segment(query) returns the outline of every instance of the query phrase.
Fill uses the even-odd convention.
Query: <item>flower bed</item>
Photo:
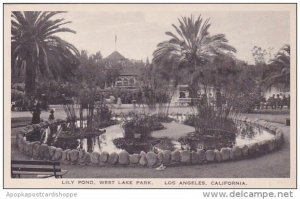
[[[236,120],[242,121],[269,129],[275,136],[271,139],[241,146],[235,146],[232,148],[225,147],[218,150],[199,150],[195,151],[181,150],[169,151],[171,150],[164,150],[156,152],[142,152],[138,154],[130,154],[124,150],[119,153],[109,153],[104,151],[100,153],[96,152],[89,153],[83,150],[71,149],[65,150],[44,144],[37,141],[30,142],[26,141],[25,135],[31,134],[41,128],[46,128],[49,124],[48,122],[43,122],[37,125],[31,125],[26,127],[17,134],[17,146],[20,151],[35,159],[46,160],[59,161],[64,164],[94,165],[95,166],[110,166],[114,165],[131,166],[144,166],[153,167],[161,164],[168,165],[181,165],[202,164],[214,162],[219,162],[230,161],[249,158],[260,156],[280,149],[284,141],[283,132],[271,123],[264,120],[247,118],[242,116],[234,118]],[[54,123],[60,124],[64,121],[57,120]]]

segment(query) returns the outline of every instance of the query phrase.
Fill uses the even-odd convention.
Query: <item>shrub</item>
[[[232,105],[235,110],[244,113],[250,113],[254,111],[256,105],[260,103],[261,101],[261,96],[258,92],[254,91],[256,92],[244,93],[242,93],[233,99],[232,99],[231,103],[234,105]]]
[[[188,148],[195,150],[198,148],[212,149],[225,147],[232,146],[236,136],[238,130],[236,125],[232,119],[228,117],[228,109],[224,108],[224,109],[211,106],[206,103],[201,103],[203,104],[198,104],[197,108],[198,112],[197,115],[190,115],[183,124],[189,125],[195,127],[195,131],[179,139],[179,142],[184,145]]]
[[[124,130],[125,134],[125,138],[138,138],[141,140],[146,140],[150,135],[152,131],[159,130],[164,128],[162,124],[159,122],[158,122],[156,117],[155,116],[143,115],[139,115],[134,113],[130,113],[128,117],[132,117],[128,120],[125,120],[124,124],[122,126]]]
[[[112,113],[108,106],[104,104],[101,104],[100,106],[96,108],[96,117],[98,120],[107,121],[111,120],[112,114]]]
[[[216,110],[211,106],[198,106],[198,114],[196,115],[189,115],[185,121],[184,120],[184,124],[195,127],[196,132],[200,133],[201,134],[214,134],[218,132],[222,132],[224,133],[228,132],[230,134],[234,134],[237,132],[237,128],[234,122],[231,118],[227,117],[225,111],[221,110]]]
[[[59,137],[61,138],[57,138],[54,144],[55,147],[62,148],[63,150],[70,149],[75,149],[79,146],[79,142],[76,138],[72,138],[72,137],[67,138]]]
[[[33,130],[26,133],[25,134],[26,140],[30,142],[41,141],[42,137],[42,136],[44,129],[37,128],[33,128]]]
[[[23,100],[24,96],[24,92],[20,91],[21,90],[11,89],[11,101],[16,101]]]
[[[117,121],[111,119],[112,117],[112,113],[108,106],[104,104],[99,105],[101,106],[96,107],[96,113],[94,117],[95,125],[95,127],[100,128],[104,128],[113,125],[117,124]]]

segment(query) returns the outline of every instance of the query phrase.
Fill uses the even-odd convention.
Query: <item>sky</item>
[[[59,16],[73,23],[65,25],[76,31],[76,34],[68,33],[64,33],[60,35],[69,42],[73,44],[80,50],[87,50],[90,55],[100,50],[104,58],[115,50],[115,34],[117,37],[117,50],[128,59],[144,60],[148,57],[151,61],[153,52],[156,48],[157,44],[169,38],[165,33],[167,31],[175,32],[171,24],[178,25],[178,18],[191,15],[198,16],[200,13],[203,18],[209,18],[211,25],[209,32],[212,34],[225,34],[230,44],[237,49],[236,57],[249,63],[253,63],[253,58],[250,50],[255,46],[259,46],[267,50],[272,47],[271,55],[275,53],[285,44],[290,44],[290,17],[288,11],[197,11],[192,9],[188,10],[184,9],[181,12],[180,8],[175,10],[159,9],[158,10],[144,11],[142,9],[121,11],[111,11],[107,10],[95,11],[70,11]]]

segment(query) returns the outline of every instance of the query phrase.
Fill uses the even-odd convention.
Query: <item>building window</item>
[[[135,85],[135,81],[134,78],[130,78],[129,83],[130,86],[134,86]]]
[[[123,86],[128,86],[129,84],[129,82],[127,78],[124,78],[123,81]]]
[[[116,80],[116,84],[114,85],[118,86],[122,86],[122,80],[123,79],[119,78]]]

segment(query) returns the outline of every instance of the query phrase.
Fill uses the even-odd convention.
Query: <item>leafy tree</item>
[[[263,85],[267,88],[271,88],[269,87],[274,86],[278,87],[282,86],[285,88],[289,88],[290,84],[290,45],[284,45],[279,51],[276,55],[274,59],[272,59],[270,64],[269,64],[267,69],[264,71],[263,78]]]
[[[261,47],[257,46],[254,46],[251,51],[252,53],[252,55],[254,59],[255,64],[264,64],[266,63],[266,59],[265,56],[267,55],[267,51]]]
[[[235,48],[229,45],[227,40],[224,34],[211,35],[208,30],[211,25],[208,19],[204,20],[201,15],[195,20],[193,16],[189,17],[183,17],[177,21],[179,21],[179,26],[172,24],[173,28],[174,28],[176,33],[168,32],[165,33],[172,38],[170,40],[159,43],[156,50],[154,51],[153,56],[154,56],[153,61],[158,63],[164,60],[170,60],[174,67],[188,67],[192,74],[199,68],[202,69],[203,65],[209,62],[214,58],[227,53],[236,52]],[[196,95],[198,84],[198,78],[192,78],[190,83],[193,92],[191,93],[192,97]]]
[[[257,71],[252,65],[248,65],[243,63],[236,63],[233,68],[235,72],[227,76],[227,81],[223,85],[224,94],[227,102],[227,108],[235,110],[237,112],[250,112],[254,109],[256,104],[261,101],[261,92],[259,84],[257,80],[256,75]]]
[[[81,87],[82,85],[83,84],[90,88],[97,87],[103,88],[105,83],[105,74],[101,53],[99,52],[90,56],[88,56],[87,51],[81,51],[80,56],[80,62],[81,62],[80,66],[76,72],[77,81],[78,87]]]
[[[95,63],[99,65],[103,65],[103,59],[102,55],[100,51],[97,52],[93,55],[91,57],[95,62]]]
[[[119,77],[122,66],[119,64],[115,64],[117,65],[114,65],[110,67],[105,69],[105,78],[106,86],[111,86],[109,87],[113,86],[117,78],[118,77]]]
[[[63,18],[53,19],[53,17],[64,12],[43,12],[23,11],[25,12],[14,11],[12,14],[11,26],[12,66],[12,74],[24,72],[25,74],[25,92],[27,96],[33,95],[35,92],[37,78],[41,76],[57,78],[66,78],[71,74],[73,70],[79,63],[77,58],[78,52],[75,46],[60,38],[55,34],[64,32],[75,33],[77,32],[63,26],[70,23]]]

